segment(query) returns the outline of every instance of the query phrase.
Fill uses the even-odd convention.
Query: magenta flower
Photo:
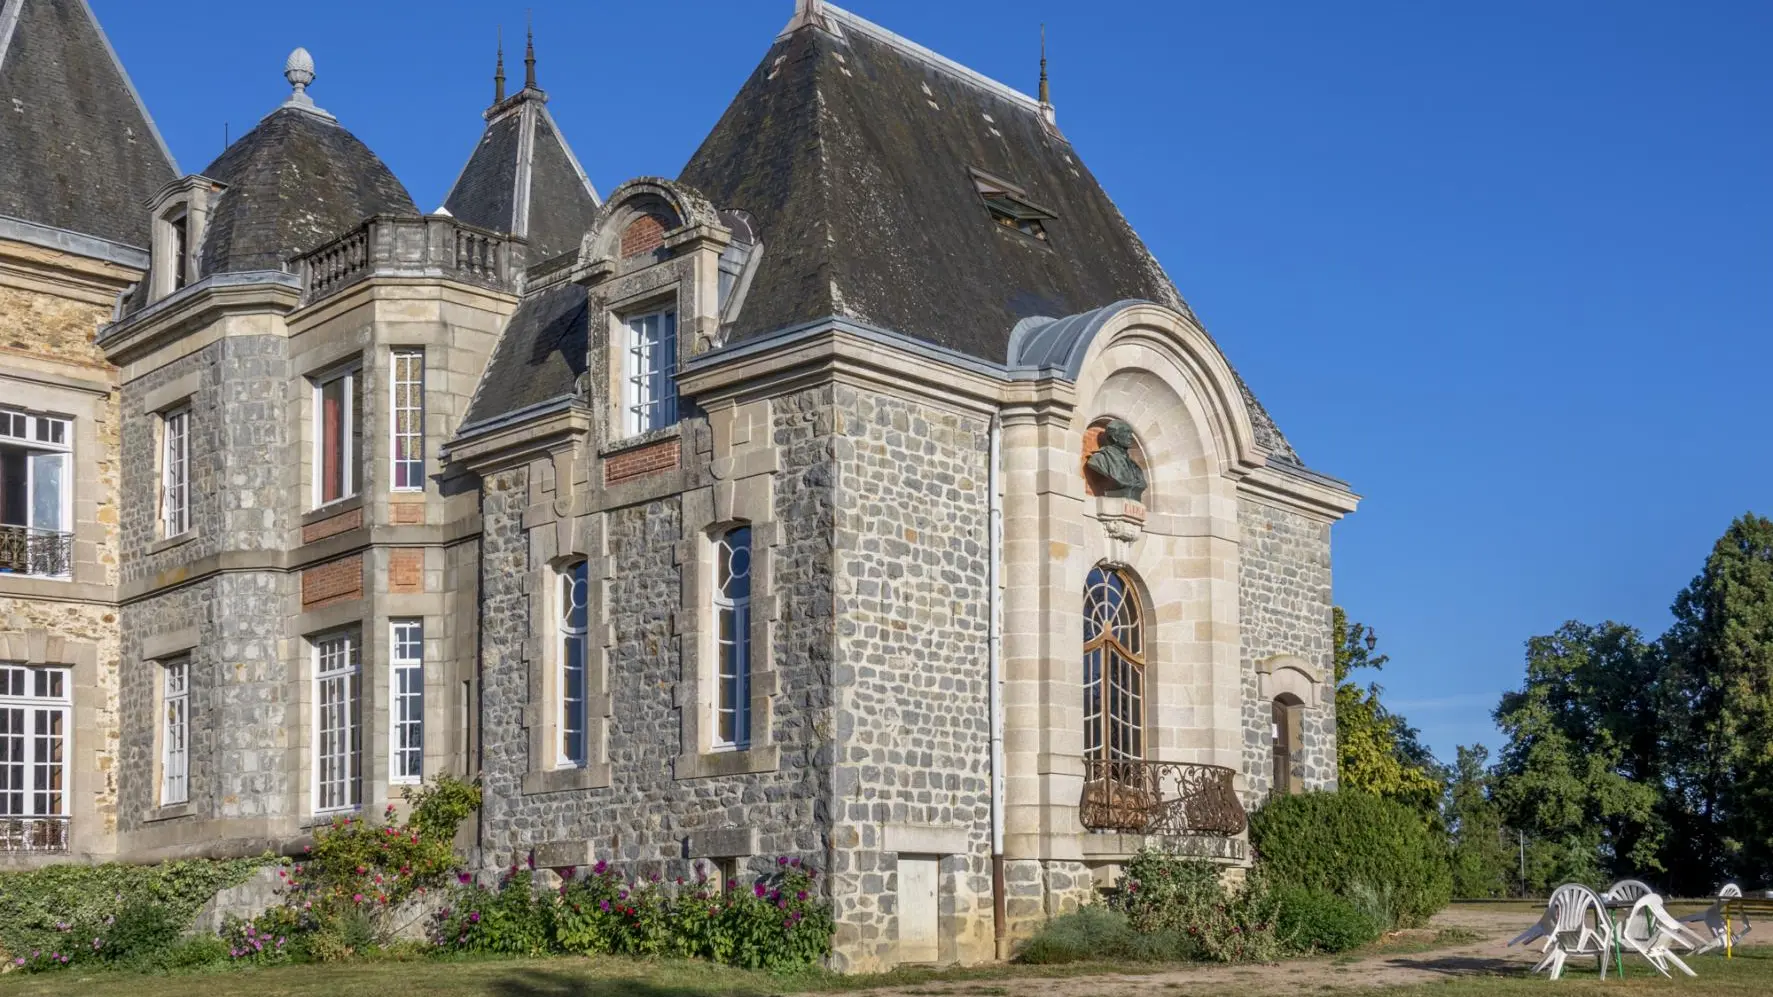
[[[766,892],[766,888],[762,882],[755,882],[753,888],[754,896],[760,898],[764,896]]]

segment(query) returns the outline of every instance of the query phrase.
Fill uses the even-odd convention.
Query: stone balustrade
[[[443,278],[516,293],[521,289],[525,250],[523,241],[461,223],[445,215],[421,217],[377,216],[297,259],[302,282],[302,305],[322,300],[372,276]]]

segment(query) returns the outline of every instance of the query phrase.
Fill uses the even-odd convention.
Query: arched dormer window
[[[1109,760],[1141,760],[1146,747],[1143,740],[1145,644],[1143,634],[1143,616],[1137,591],[1130,577],[1122,571],[1098,565],[1088,574],[1084,603],[1084,747],[1086,757]]]

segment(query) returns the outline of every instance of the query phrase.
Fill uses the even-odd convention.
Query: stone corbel
[[[1095,499],[1095,517],[1100,524],[1107,540],[1107,561],[1117,566],[1128,566],[1133,562],[1136,545],[1143,535],[1147,514],[1145,506],[1136,500],[1117,496],[1103,496]]]

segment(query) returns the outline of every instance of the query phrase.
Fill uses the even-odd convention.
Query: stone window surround
[[[81,599],[109,603],[114,597],[101,554],[115,550],[116,540],[98,518],[101,506],[108,500],[115,512],[118,495],[106,492],[95,454],[103,453],[99,437],[101,425],[115,416],[106,411],[113,398],[110,386],[103,382],[35,369],[19,364],[0,372],[0,389],[12,409],[44,414],[54,413],[70,421],[68,447],[72,454],[67,483],[71,513],[65,531],[74,535],[71,575],[55,576],[0,574],[0,593],[20,598]]]
[[[198,282],[194,264],[204,239],[212,196],[220,193],[224,185],[196,174],[174,180],[160,190],[149,205],[152,220],[149,301],[157,301],[181,289],[177,276],[181,269],[185,278],[184,287]],[[185,224],[184,252],[181,258],[174,260],[178,248],[174,225],[181,217]]]
[[[163,782],[164,744],[164,693],[163,670],[166,665],[181,659],[187,663],[188,711],[195,705],[200,668],[194,652],[200,641],[198,629],[192,627],[143,639],[140,655],[153,676],[152,691],[153,715],[151,752],[152,771],[148,773],[153,789],[152,797],[156,802],[160,799]],[[194,767],[188,764],[186,800],[175,804],[150,806],[141,816],[144,823],[185,818],[194,814],[195,786],[193,778]],[[194,757],[189,735],[198,728],[200,718],[193,712],[187,712],[187,755]]]
[[[309,401],[306,421],[309,425],[309,511],[328,510],[360,497],[365,493],[368,464],[359,450],[370,445],[370,436],[363,430],[369,399],[364,381],[367,371],[361,352],[355,352],[342,359],[333,361],[303,375]],[[341,424],[341,493],[336,499],[323,500],[324,449],[326,445],[321,394],[326,386],[340,379],[349,379],[344,394],[344,417]]]
[[[676,701],[681,721],[680,753],[673,766],[679,780],[775,771],[780,765],[780,747],[774,743],[773,702],[780,689],[773,646],[780,605],[774,588],[775,550],[781,543],[782,527],[775,517],[774,479],[780,463],[771,432],[771,404],[766,400],[717,405],[707,413],[713,448],[712,485],[682,494],[683,535],[677,549],[683,607],[694,607],[675,616],[681,659]],[[714,615],[715,537],[741,523],[751,527],[749,743],[744,749],[715,748],[718,656]]]
[[[607,593],[614,569],[605,549],[602,515],[571,515],[573,488],[583,486],[581,469],[590,463],[576,458],[582,447],[573,446],[531,464],[532,496],[541,478],[552,480],[556,486],[556,519],[546,527],[527,530],[531,546],[532,577],[529,602],[530,638],[524,643],[529,692],[523,715],[529,743],[529,769],[523,777],[521,793],[529,795],[607,787],[611,784],[608,741],[611,706],[608,663],[613,636],[608,622]],[[587,584],[585,707],[586,711],[586,760],[583,766],[559,766],[560,639],[557,617],[561,571],[582,559],[586,564]]]
[[[685,413],[682,399],[673,386],[677,420],[640,433],[628,433],[628,319],[666,311],[676,316],[673,342],[677,355],[673,361],[673,370],[680,370],[686,358],[683,330],[683,279],[673,276],[668,282],[648,287],[607,302],[604,310],[605,328],[602,347],[607,371],[605,408],[607,415],[604,452],[616,451],[664,438],[678,432]]]
[[[34,668],[56,667],[69,669],[71,682],[72,722],[66,744],[69,778],[67,805],[69,820],[69,852],[26,857],[0,853],[0,868],[17,868],[68,861],[72,857],[89,855],[102,850],[103,831],[96,805],[103,783],[99,768],[104,739],[96,726],[96,715],[104,703],[104,692],[98,683],[98,646],[90,642],[67,639],[43,629],[0,632],[0,659]]]
[[[1301,657],[1283,653],[1256,663],[1259,697],[1262,705],[1272,710],[1272,704],[1279,703],[1287,710],[1288,753],[1293,760],[1287,788],[1291,792],[1300,792],[1305,788],[1304,775],[1299,770],[1299,759],[1304,749],[1303,727],[1306,711],[1321,709],[1324,683],[1320,670]]]

